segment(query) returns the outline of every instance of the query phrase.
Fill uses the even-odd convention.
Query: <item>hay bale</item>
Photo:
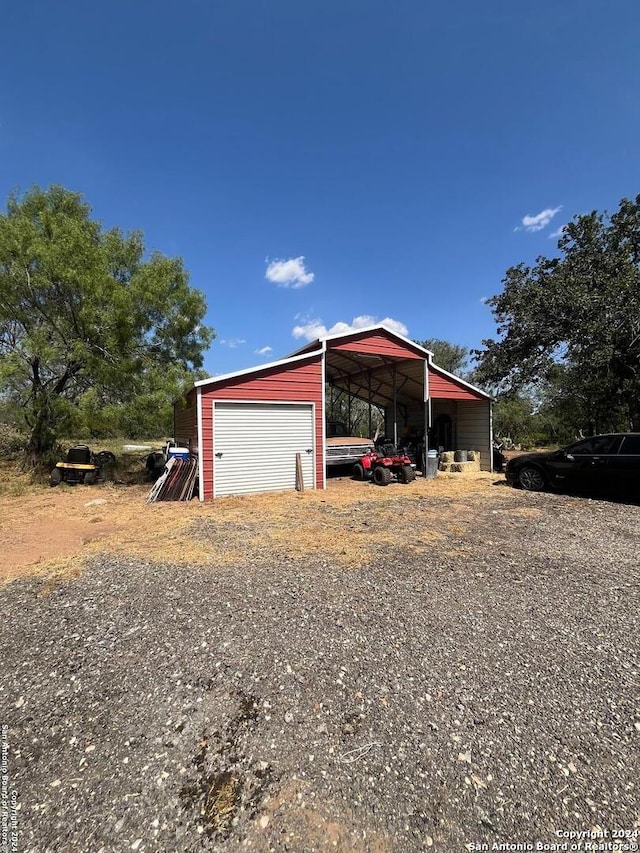
[[[471,462],[441,462],[439,465],[439,471],[446,473],[469,473],[481,470],[480,469],[480,462],[479,460]]]
[[[476,450],[469,450],[467,456],[468,454],[468,461],[473,462],[478,461],[479,463],[480,459],[480,452]]]
[[[453,463],[455,455],[453,451],[445,451],[441,453],[440,459],[441,457],[441,462],[446,463]]]

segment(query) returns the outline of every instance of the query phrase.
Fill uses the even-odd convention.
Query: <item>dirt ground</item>
[[[1,659],[0,714],[9,749],[10,790],[17,790],[19,850],[85,853],[241,851],[385,851],[450,853],[472,849],[558,849],[558,831],[578,831],[609,842],[614,831],[640,837],[638,801],[640,632],[638,565],[640,505],[510,489],[501,475],[439,474],[437,478],[383,488],[338,477],[326,491],[248,496],[201,504],[145,504],[148,487],[116,485],[51,489],[20,485],[0,496],[5,583],[0,585]]]
[[[101,484],[91,487],[33,487],[19,494],[0,496],[0,546],[3,555],[0,577],[4,581],[30,574],[69,576],[78,575],[85,559],[104,551],[193,564],[226,564],[251,555],[254,560],[263,561],[269,550],[286,550],[291,557],[317,551],[345,566],[362,566],[381,545],[423,546],[425,541],[457,534],[457,518],[469,500],[488,499],[503,479],[502,475],[479,473],[460,475],[439,474],[435,480],[418,479],[407,486],[394,483],[385,488],[340,477],[329,480],[327,491],[286,492],[227,498],[206,502],[145,504],[148,486]],[[440,512],[430,511],[430,523],[425,528],[423,499],[447,498]],[[194,537],[194,530],[208,534]],[[419,521],[419,538],[415,532]]]

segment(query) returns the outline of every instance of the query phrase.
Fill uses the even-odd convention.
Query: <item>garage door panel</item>
[[[313,405],[307,404],[216,403],[214,410],[214,492],[216,496],[293,489],[296,481],[296,452],[301,454],[304,484],[309,487],[314,487],[314,420]]]

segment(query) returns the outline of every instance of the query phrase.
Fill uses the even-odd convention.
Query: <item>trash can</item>
[[[426,456],[426,465],[424,474],[426,478],[434,478],[437,476],[438,468],[438,454],[437,450],[428,450]]]
[[[454,461],[458,463],[463,463],[468,461],[468,454],[467,450],[456,450],[455,452]]]

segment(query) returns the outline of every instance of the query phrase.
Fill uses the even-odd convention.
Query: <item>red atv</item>
[[[366,453],[354,466],[353,475],[356,480],[367,480],[372,479],[377,485],[386,486],[395,478],[398,482],[406,484],[415,480],[416,474],[411,458],[402,450],[398,450],[389,439],[384,438],[376,442],[375,449]]]

